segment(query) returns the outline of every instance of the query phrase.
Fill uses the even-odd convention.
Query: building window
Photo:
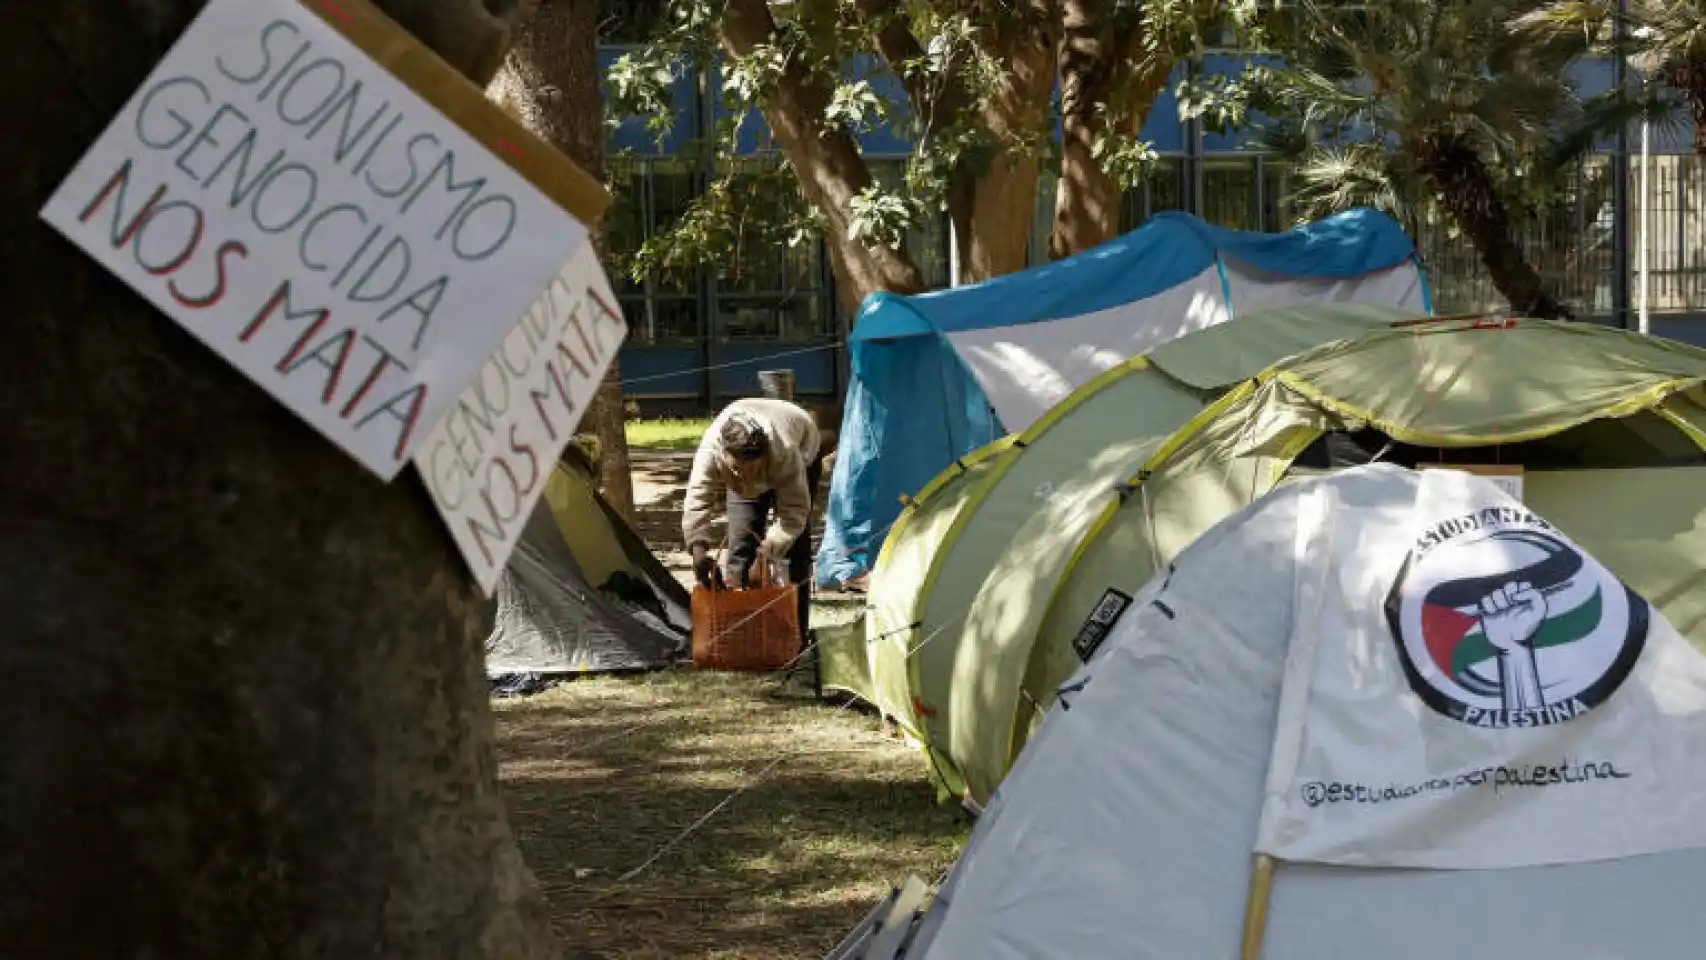
[[[1184,185],[1185,162],[1181,157],[1161,157],[1152,165],[1150,173],[1142,183],[1127,192],[1121,218],[1121,232],[1128,232],[1140,226],[1157,212],[1187,209]]]
[[[1608,155],[1589,157],[1550,201],[1526,213],[1513,213],[1513,232],[1519,246],[1553,292],[1580,318],[1610,316],[1613,309],[1613,166]],[[1420,204],[1421,222],[1410,225],[1433,289],[1436,312],[1455,313],[1502,309],[1508,305],[1490,277],[1476,248],[1440,213]]]
[[[1698,313],[1706,309],[1706,255],[1706,207],[1700,202],[1706,198],[1706,171],[1697,155],[1663,155],[1649,157],[1648,198],[1642,198],[1640,157],[1630,159],[1630,215],[1629,225],[1631,310],[1639,309],[1642,284],[1639,255],[1643,231],[1647,236],[1648,306],[1651,313]]]
[[[1271,232],[1278,232],[1290,229],[1298,224],[1299,218],[1293,196],[1297,188],[1294,174],[1287,164],[1265,160],[1260,163],[1262,185],[1260,229]]]
[[[946,211],[926,212],[916,228],[907,231],[903,243],[904,251],[921,272],[926,289],[949,287],[949,235],[950,223]],[[867,159],[867,166],[876,185],[886,191],[899,192],[905,188],[906,159],[876,157]]]
[[[676,222],[696,194],[696,179],[690,167],[681,161],[613,158],[609,161],[613,203],[604,221],[604,242],[613,285],[631,329],[630,343],[642,345],[692,343],[698,340],[697,280],[693,277],[649,276],[642,281],[633,280],[631,266],[643,243]]]
[[[1256,230],[1261,228],[1261,217],[1257,205],[1257,165],[1253,157],[1202,159],[1202,218],[1208,223],[1236,230]]]
[[[789,177],[777,174],[773,159],[749,158],[734,162],[731,185],[732,193],[756,210],[753,222],[736,222],[733,252],[728,261],[715,270],[713,308],[717,336],[727,340],[814,341],[833,334],[821,242],[790,244],[788,231],[777,228],[788,208],[805,204]]]
[[[645,203],[646,183],[643,163],[610,158],[607,162],[607,184],[613,199],[602,220],[602,243],[610,281],[614,291],[627,310],[632,314],[633,305],[645,297],[645,286],[633,278],[631,266],[647,235]]]
[[[599,33],[601,42],[609,45],[644,44],[660,32],[666,14],[667,0],[599,0]]]

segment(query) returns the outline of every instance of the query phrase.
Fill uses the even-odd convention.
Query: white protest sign
[[[572,436],[628,330],[590,243],[571,258],[419,448],[413,460],[480,587],[490,595],[541,495],[553,467]]]
[[[390,480],[572,252],[588,240],[584,225],[329,24],[294,0],[211,0],[41,210],[44,219],[373,472]],[[363,15],[356,4],[323,2],[348,21]],[[392,48],[415,42],[398,33]]]

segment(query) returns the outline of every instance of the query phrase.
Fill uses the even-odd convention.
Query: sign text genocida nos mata
[[[572,252],[586,240],[586,228],[340,34],[290,0],[213,0],[55,194],[43,216],[283,402],[383,477],[391,478]]]

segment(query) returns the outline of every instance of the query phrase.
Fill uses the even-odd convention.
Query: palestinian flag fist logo
[[[1608,571],[1526,511],[1498,508],[1438,524],[1421,538],[1402,569],[1387,603],[1387,617],[1412,688],[1432,709],[1469,725],[1492,728],[1535,727],[1565,722],[1591,710],[1610,696],[1630,673],[1644,645],[1650,618],[1649,605]]]

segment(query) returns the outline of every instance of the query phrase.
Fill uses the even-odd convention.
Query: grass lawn
[[[638,676],[584,678],[521,701],[495,701],[502,780],[523,854],[538,876],[569,958],[807,958],[821,956],[909,872],[933,883],[952,861],[970,826],[958,807],[937,805],[917,755],[899,741],[885,738],[874,715],[818,701],[799,683],[780,690],[775,677],[675,670]],[[747,788],[637,877],[620,880],[740,787]]]
[[[626,423],[626,436],[631,448],[659,451],[692,451],[696,449],[701,437],[710,425],[710,419],[648,419],[644,420],[631,420]]]

